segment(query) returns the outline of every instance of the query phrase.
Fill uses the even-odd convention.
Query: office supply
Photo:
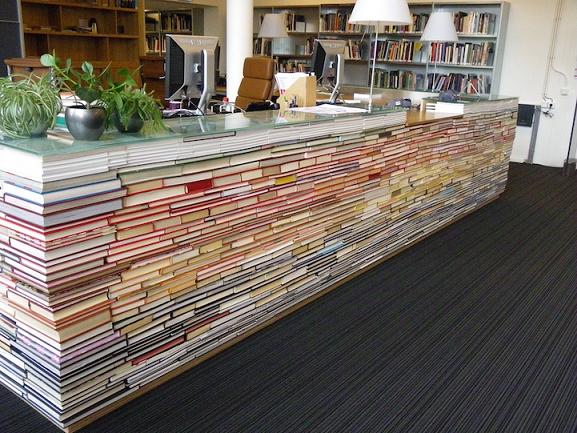
[[[389,0],[376,2],[369,0],[357,0],[348,23],[371,25],[375,26],[375,40],[378,40],[379,31],[378,24],[397,25],[407,25],[413,23],[406,0]],[[369,112],[371,112],[373,102],[372,97],[374,88],[376,60],[377,54],[377,44],[375,43],[373,49],[371,73],[370,85]]]
[[[273,59],[268,57],[253,57],[245,59],[243,69],[243,76],[238,91],[238,95],[235,101],[235,106],[246,111],[247,106],[252,102],[263,102],[270,98],[272,93],[273,87],[274,63]]]
[[[329,101],[331,103],[336,103],[338,97],[343,83],[344,75],[345,54],[347,49],[347,45],[346,41],[340,40],[322,40],[318,39],[314,43],[312,58],[312,70],[315,74],[317,78],[317,83],[322,87],[326,87],[332,92]]]
[[[278,100],[282,112],[290,107],[291,102],[298,107],[311,107],[316,105],[316,80],[314,76],[301,73],[296,73],[292,74],[277,74],[277,81],[279,85],[280,96]],[[279,78],[280,75],[284,78]]]
[[[185,99],[192,100],[198,113],[204,115],[208,103],[215,91],[218,50],[218,37],[204,36],[166,35],[167,47],[165,91],[166,98],[170,100],[181,100]]]

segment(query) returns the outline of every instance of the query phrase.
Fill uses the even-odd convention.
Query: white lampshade
[[[453,13],[448,11],[434,11],[430,16],[423,32],[421,39],[423,41],[429,41],[452,42],[458,41],[458,38],[454,23]]]
[[[386,25],[408,25],[413,21],[406,0],[357,0],[350,17],[349,23],[369,25],[385,24]]]
[[[260,38],[284,38],[289,36],[286,30],[285,14],[278,14],[268,13],[264,15],[264,16],[258,36]]]

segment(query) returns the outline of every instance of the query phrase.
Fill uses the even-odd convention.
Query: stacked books
[[[279,127],[275,122],[258,128],[189,136],[173,135],[162,138],[100,146],[74,153],[39,156],[6,146],[1,162],[3,185],[0,214],[0,381],[60,427],[67,427],[138,390],[157,379],[220,346],[369,265],[401,249],[496,197],[504,189],[515,124],[517,101],[513,99],[480,116],[442,122],[430,127],[406,127],[405,111],[367,115],[352,115]],[[472,133],[484,135],[482,147],[469,137]]]

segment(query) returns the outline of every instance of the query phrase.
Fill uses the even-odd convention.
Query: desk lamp
[[[429,53],[431,53],[431,42],[455,42],[459,40],[455,28],[454,20],[452,12],[448,11],[433,11],[427,22],[425,28],[421,37],[421,41],[429,41]],[[434,69],[432,90],[434,90],[437,71],[437,54],[434,57]]]
[[[408,5],[406,0],[357,0],[349,20],[349,23],[368,25],[375,25],[375,40],[372,59],[372,67],[370,89],[369,104],[368,111],[372,112],[372,102],[377,51],[379,29],[378,25],[407,25],[411,24],[412,20]]]
[[[277,14],[272,13],[268,13],[264,15],[258,35],[259,38],[266,39],[286,38],[288,35],[286,28],[285,17],[285,13]],[[273,57],[272,46],[272,40],[271,43],[271,57]],[[262,48],[261,53],[264,49],[264,43]]]

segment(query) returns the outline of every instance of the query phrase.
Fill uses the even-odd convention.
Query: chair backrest
[[[238,94],[234,105],[242,109],[246,109],[249,104],[253,102],[263,102],[270,98],[273,90],[274,66],[274,62],[272,58],[266,57],[251,57],[245,59],[243,70],[243,78],[239,87]]]

